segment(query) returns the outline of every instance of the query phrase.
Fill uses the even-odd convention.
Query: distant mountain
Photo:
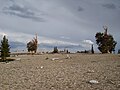
[[[9,42],[11,49],[19,47],[21,47],[25,46],[25,44],[21,42],[17,42],[11,41]]]
[[[69,49],[71,49],[69,50],[78,48],[81,49],[79,48],[83,48],[83,47],[79,45],[65,44],[58,44],[50,43],[52,44],[48,43],[41,43],[38,45],[38,49],[40,50],[44,50],[48,51],[46,50],[50,51],[49,50],[54,48],[56,46],[60,49],[66,49],[64,48]],[[11,51],[14,51],[19,50],[19,51],[23,50],[27,50],[26,45],[25,43],[15,41],[11,41],[9,42],[11,49]]]
[[[54,48],[56,46],[59,48],[73,48],[77,47],[82,48],[82,46],[78,45],[72,45],[68,44],[70,45],[60,44],[56,45],[58,44],[50,44],[46,43],[42,43],[38,45],[42,48],[46,48],[44,47],[49,48]]]

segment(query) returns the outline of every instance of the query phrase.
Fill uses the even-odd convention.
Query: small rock
[[[52,58],[52,60],[59,60],[59,58]]]
[[[17,58],[16,60],[21,60],[21,58]]]
[[[120,84],[119,85],[118,83],[117,88],[120,88]]]
[[[43,67],[44,66],[41,66],[41,70]]]
[[[96,71],[92,70],[88,70],[87,73],[94,73]]]
[[[50,58],[46,57],[45,60],[48,60]]]
[[[68,53],[66,59],[70,59],[71,57],[69,55]]]
[[[116,84],[111,80],[107,80],[107,83],[112,84]]]
[[[90,80],[89,83],[92,84],[97,84],[100,83],[96,80]]]
[[[62,63],[64,61],[62,60],[60,61],[58,61]]]

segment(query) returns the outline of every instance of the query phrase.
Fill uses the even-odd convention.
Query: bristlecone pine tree
[[[8,38],[7,40],[6,36],[4,36],[2,41],[1,42],[1,52],[0,50],[1,54],[1,58],[3,62],[4,61],[6,60],[6,57],[10,57],[10,47],[8,43]]]
[[[104,33],[99,32],[97,33],[96,34],[95,39],[96,37],[96,42],[98,46],[98,49],[101,51],[99,52],[106,53],[113,53],[111,52],[115,51],[115,47],[117,43],[114,39],[112,35],[108,34],[107,33],[107,29],[109,29],[105,26],[106,27],[103,27],[105,31]]]
[[[36,53],[37,51],[38,45],[37,34],[35,39],[34,37],[32,41],[31,39],[31,41],[27,43],[27,46],[28,52],[32,52]]]

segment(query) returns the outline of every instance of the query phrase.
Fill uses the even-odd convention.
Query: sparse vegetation
[[[113,53],[111,52],[115,51],[115,47],[117,43],[114,39],[112,35],[108,34],[107,33],[108,28],[105,26],[104,27],[105,32],[103,33],[100,32],[96,33],[96,37],[95,35],[97,46],[98,44],[98,50],[99,48],[100,52],[105,53]]]
[[[56,47],[54,47],[53,53],[58,53],[58,48]]]

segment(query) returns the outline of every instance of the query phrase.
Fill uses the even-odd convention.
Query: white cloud
[[[83,49],[90,49],[92,44],[93,44],[95,43],[90,40],[83,40],[80,45],[83,47],[85,48]]]
[[[0,36],[4,35],[2,34],[7,34],[8,37],[10,41],[14,41],[15,43],[15,41],[25,43],[25,44],[30,41],[35,37],[35,35],[22,33],[18,32],[20,33],[16,32],[2,32],[5,30],[1,29],[0,30]],[[62,45],[65,46],[69,45],[78,46],[79,44],[69,42],[55,39],[50,38],[46,37],[38,36],[38,43],[41,44],[41,43],[53,45],[57,46],[60,45],[58,46]]]
[[[0,36],[3,36],[1,37],[6,36],[7,36],[7,34],[3,32],[0,32]]]
[[[90,45],[94,44],[95,43],[90,40],[83,40],[83,42]]]

